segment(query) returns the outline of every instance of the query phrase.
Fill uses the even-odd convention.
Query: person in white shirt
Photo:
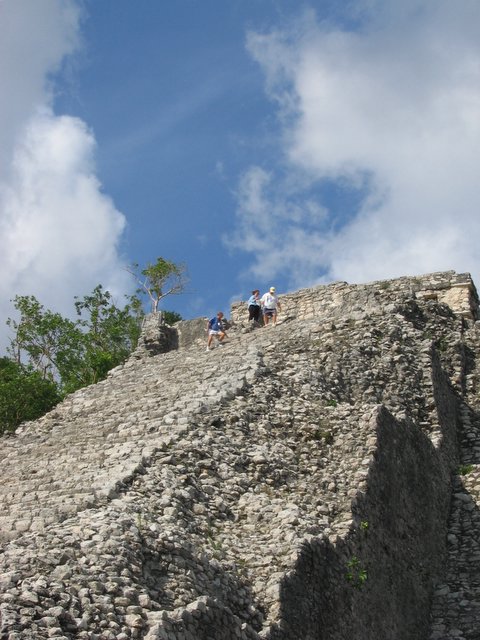
[[[281,310],[281,305],[275,292],[275,287],[270,287],[269,291],[265,293],[262,297],[260,301],[262,306],[263,312],[264,325],[267,326],[271,318],[274,326],[276,324],[277,316],[277,312]]]

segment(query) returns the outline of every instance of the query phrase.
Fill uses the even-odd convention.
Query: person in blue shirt
[[[208,335],[207,346],[206,350],[210,352],[213,339],[215,337],[217,338],[219,346],[223,346],[222,342],[226,336],[226,333],[224,329],[224,324],[223,320],[224,316],[223,312],[219,311],[216,316],[209,320],[207,327]]]
[[[260,291],[258,290],[253,290],[251,295],[248,301],[249,321],[253,321],[257,324],[259,322],[261,309],[260,296],[259,297]]]

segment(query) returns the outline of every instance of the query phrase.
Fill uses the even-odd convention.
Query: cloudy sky
[[[191,279],[186,293],[164,303],[187,318],[227,310],[232,299],[247,298],[251,289],[275,285],[280,292],[341,279],[353,283],[447,269],[470,272],[480,284],[480,175],[480,3],[476,0],[320,0],[302,3],[297,0],[140,0],[0,0],[0,336],[6,337],[5,319],[12,315],[14,294],[34,294],[47,308],[73,314],[73,297],[87,295],[99,282],[114,293],[118,302],[135,287],[124,266],[136,262],[143,266],[161,256],[187,265]]]

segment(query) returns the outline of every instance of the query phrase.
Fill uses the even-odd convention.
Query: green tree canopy
[[[8,319],[7,323],[14,332],[8,352],[18,364],[23,363],[39,373],[42,377],[58,384],[63,394],[102,380],[110,369],[122,363],[135,347],[138,340],[143,313],[139,299],[133,296],[125,307],[119,308],[114,304],[111,294],[99,284],[91,294],[76,300],[75,305],[79,318],[75,322],[45,308],[32,296],[17,296],[14,300],[14,305],[20,316],[19,320]]]
[[[40,373],[11,360],[5,357],[0,357],[0,434],[9,431],[13,431],[21,422],[38,418],[58,403],[61,398],[56,384],[50,380],[44,379]]]
[[[141,301],[136,295],[129,297],[126,305],[120,308],[115,304],[111,294],[99,284],[92,293],[81,298],[75,297],[76,320],[65,318],[60,314],[47,309],[33,296],[16,296],[13,302],[18,315],[15,319],[8,318],[7,324],[14,333],[7,351],[10,357],[0,358],[0,433],[14,429],[23,421],[38,418],[51,408],[67,394],[105,378],[109,370],[125,361],[137,344],[144,314]],[[179,292],[183,285],[183,268],[159,259],[156,265],[149,265],[142,272],[156,310],[159,301],[170,293]],[[164,311],[164,321],[169,325],[182,319],[178,312]]]
[[[25,363],[34,370],[39,372],[44,379],[57,380],[62,377],[62,371],[72,366],[78,355],[79,345],[82,341],[82,332],[77,324],[57,313],[45,309],[34,296],[15,296],[14,305],[20,316],[19,320],[8,319],[7,324],[14,332],[8,351],[17,363]]]
[[[173,325],[177,322],[183,319],[181,315],[182,314],[180,314],[174,311],[170,311],[167,310],[163,311],[163,316],[165,324],[172,326]]]
[[[139,265],[135,263],[132,267],[127,269],[134,277],[140,287],[136,292],[146,294],[150,300],[152,312],[157,312],[160,301],[168,295],[178,294],[184,291],[188,279],[185,265],[172,262],[161,257],[160,256],[154,264],[148,263],[146,267],[139,271]]]
[[[130,298],[130,303],[121,309],[113,303],[111,294],[98,285],[91,294],[75,302],[76,309],[80,317],[77,324],[83,329],[83,340],[81,358],[82,364],[78,371],[81,375],[80,386],[97,382],[105,377],[109,370],[123,362],[134,349],[138,341],[143,315],[140,300],[134,296]]]

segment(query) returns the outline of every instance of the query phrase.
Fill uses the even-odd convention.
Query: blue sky
[[[253,288],[276,286],[279,292],[336,280],[359,282],[446,269],[469,271],[479,283],[480,179],[480,4],[475,0],[379,0],[298,2],[293,0],[0,0],[0,314],[0,335],[15,294],[34,294],[48,307],[66,314],[73,313],[73,295],[84,296],[100,282],[119,300],[135,286],[124,267],[133,262],[144,265],[160,256],[186,264],[191,278],[185,294],[165,300],[164,308],[178,310],[184,317],[209,316],[235,299],[245,299]]]

